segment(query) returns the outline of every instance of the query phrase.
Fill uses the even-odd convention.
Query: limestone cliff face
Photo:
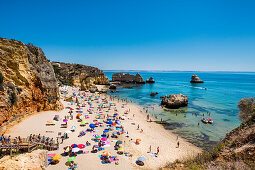
[[[15,117],[36,111],[47,110],[54,110],[61,109],[62,105],[59,100],[58,85],[55,76],[53,68],[41,49],[35,46],[31,45],[27,45],[19,41],[0,38],[0,71],[3,77],[3,81],[0,85],[0,125]]]
[[[65,85],[69,85],[80,86],[82,90],[88,89],[98,84],[104,85],[108,85],[109,84],[109,80],[105,74],[104,73],[104,72],[95,67],[87,66],[79,64],[62,63],[58,62],[52,62],[53,67],[57,78],[60,83]]]

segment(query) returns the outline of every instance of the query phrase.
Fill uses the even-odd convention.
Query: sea
[[[126,98],[145,108],[151,116],[155,117],[156,116],[158,120],[162,120],[168,122],[163,126],[167,129],[197,146],[207,150],[211,148],[224,138],[226,134],[241,124],[241,122],[238,116],[239,111],[238,106],[238,102],[243,98],[255,97],[255,72],[204,72],[160,71],[127,71],[131,74],[140,73],[144,80],[154,77],[155,83],[153,84],[137,85],[131,88],[118,88],[116,93],[108,93],[111,95]],[[183,108],[173,110],[162,108],[160,104],[161,100],[160,96],[180,93],[188,96],[188,106]],[[205,82],[200,84],[190,84],[191,76],[195,73]],[[112,74],[119,72],[128,73],[125,71],[117,70],[119,71],[104,71],[107,77],[111,80],[112,78]],[[212,118],[214,124],[205,124],[201,122],[201,117]],[[151,92],[158,92],[159,94],[154,97],[149,96]]]

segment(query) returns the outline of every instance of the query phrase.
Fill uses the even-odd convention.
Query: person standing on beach
[[[177,143],[177,148],[179,148],[179,140]]]
[[[157,156],[159,153],[159,147],[157,147]]]
[[[151,153],[151,144],[149,148],[149,153]]]

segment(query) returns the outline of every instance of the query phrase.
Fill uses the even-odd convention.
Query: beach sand
[[[119,165],[115,165],[113,161],[111,164],[102,164],[99,156],[103,152],[91,153],[92,147],[90,146],[83,149],[84,151],[88,151],[90,153],[78,155],[75,161],[78,165],[78,169],[136,169],[140,168],[147,169],[157,169],[166,165],[178,159],[180,160],[186,157],[194,156],[202,151],[201,149],[189,143],[185,140],[179,137],[178,140],[180,144],[180,148],[177,148],[177,136],[170,131],[165,129],[160,125],[153,122],[147,122],[147,114],[143,112],[143,109],[139,106],[129,103],[122,108],[123,102],[109,101],[116,104],[119,115],[125,115],[127,119],[120,121],[125,131],[128,132],[128,138],[126,133],[119,136],[118,140],[122,140],[125,151],[131,153],[133,157],[128,157],[124,155],[117,155],[116,150],[114,150],[115,139],[110,138],[109,140],[111,143],[110,147],[105,147],[105,150],[110,152],[119,159]],[[50,151],[47,153],[53,153],[60,154],[64,151],[63,147],[70,145],[74,143],[79,144],[84,144],[88,140],[92,145],[97,144],[90,139],[96,134],[101,135],[104,128],[97,128],[95,133],[88,132],[84,137],[78,137],[80,131],[89,128],[88,125],[84,127],[79,127],[80,124],[75,117],[76,113],[74,111],[74,119],[68,121],[68,128],[59,128],[65,115],[69,115],[68,113],[69,109],[65,109],[61,111],[48,111],[37,114],[31,116],[9,129],[6,133],[6,135],[11,135],[12,138],[16,136],[26,137],[32,134],[41,134],[41,136],[52,137],[56,139],[58,132],[62,132],[62,134],[66,131],[71,129],[71,126],[77,126],[75,132],[69,133],[69,139],[65,140],[60,146],[59,150],[54,151]],[[46,169],[69,169],[66,165],[67,157],[62,157],[57,165],[49,165]],[[45,126],[46,121],[53,120],[54,115],[59,115],[61,120],[57,122],[55,126]],[[135,164],[138,157],[145,156],[147,158],[145,165],[141,167]],[[148,152],[151,145],[152,153],[157,153],[157,147],[159,147],[159,152],[158,157],[151,157]],[[77,105],[72,105],[61,98],[61,101],[65,107],[71,107],[75,109]],[[89,114],[88,123],[92,123],[97,114]],[[141,142],[138,146],[134,143],[137,138],[141,138]],[[82,108],[83,113],[87,113],[88,105]],[[69,88],[69,93],[73,93],[73,90],[77,92],[77,88]],[[109,98],[106,94],[100,94],[100,98],[106,97]],[[111,109],[108,114],[111,115],[115,112]],[[130,108],[130,112],[127,114],[123,113]],[[136,129],[139,123],[139,130]],[[107,114],[105,110],[102,113]],[[144,132],[140,132],[142,128]],[[96,102],[95,106],[99,105]]]

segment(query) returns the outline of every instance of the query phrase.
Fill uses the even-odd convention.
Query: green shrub
[[[37,107],[37,112],[40,112],[41,110],[41,106],[39,104]]]
[[[0,85],[4,84],[3,83],[4,78],[1,72],[0,73]]]
[[[16,93],[15,92],[11,92],[10,95],[11,106],[12,106],[16,103],[18,99]]]

